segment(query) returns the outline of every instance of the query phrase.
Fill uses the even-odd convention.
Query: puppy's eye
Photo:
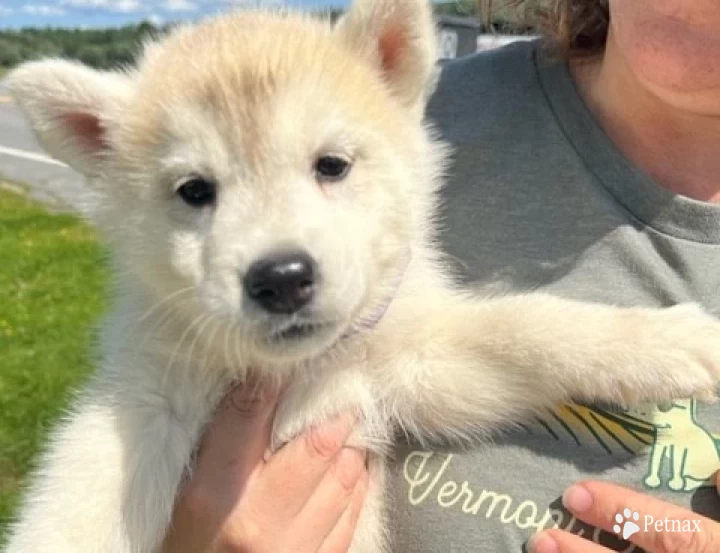
[[[184,202],[193,207],[202,207],[213,204],[215,202],[217,191],[214,183],[201,177],[192,177],[184,182],[181,186],[177,188],[177,194],[181,197]]]
[[[322,155],[315,162],[314,169],[317,180],[321,182],[334,182],[344,179],[347,175],[352,165],[350,160],[344,157],[337,155]]]

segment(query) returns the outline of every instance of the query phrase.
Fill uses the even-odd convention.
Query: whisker
[[[143,338],[139,346],[133,346],[133,349],[137,351],[142,351],[150,337],[156,334],[160,334],[163,329],[172,318],[172,316],[176,308],[190,301],[193,301],[194,298],[190,297],[191,298],[182,298],[173,304],[164,306],[161,317],[156,321],[154,325],[150,327],[143,332]]]
[[[239,323],[236,323],[233,328],[234,333],[236,333],[235,344],[234,350],[237,358],[237,363],[238,369],[241,374],[241,379],[244,381],[246,378],[246,369],[241,352],[241,346],[243,338],[242,334],[237,330],[239,327]]]
[[[192,287],[186,287],[172,293],[157,301],[153,306],[148,309],[138,318],[130,317],[126,323],[119,330],[122,336],[116,341],[119,343],[128,344],[132,344],[132,351],[141,351],[135,340],[128,340],[132,333],[137,329],[139,324],[149,319],[152,314],[172,300],[181,295],[192,292]],[[144,339],[141,346],[145,344]]]
[[[180,295],[191,292],[194,288],[192,286],[188,286],[168,295],[164,298],[157,302],[140,317],[137,321],[139,323],[144,322],[148,318],[161,306],[167,302],[170,301]]]
[[[223,349],[223,353],[225,362],[228,366],[228,370],[231,370],[232,363],[228,356],[230,331],[234,325],[230,324],[225,326],[224,346]]]
[[[218,318],[216,327],[211,332],[204,349],[205,357],[204,365],[202,369],[202,374],[206,374],[209,367],[210,361],[215,359],[214,351],[215,349],[214,344],[215,338],[222,327],[224,322],[222,318]],[[208,351],[211,347],[212,351]]]
[[[193,357],[195,347],[207,326],[213,322],[214,316],[213,314],[208,314],[206,318],[203,322],[199,327],[191,344],[186,357],[186,361],[184,370],[183,375],[183,380],[188,371],[192,371]]]
[[[165,390],[169,373],[178,353],[182,346],[188,334],[197,323],[211,316],[206,314],[199,314],[185,330],[181,336],[166,366],[161,383],[161,389]]]

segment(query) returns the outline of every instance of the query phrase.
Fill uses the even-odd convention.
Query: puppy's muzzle
[[[269,313],[289,315],[295,313],[311,301],[315,294],[318,281],[318,273],[317,264],[311,256],[303,251],[282,251],[268,255],[254,262],[250,267],[242,281],[246,292],[253,302]]]

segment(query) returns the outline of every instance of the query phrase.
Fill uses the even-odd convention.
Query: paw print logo
[[[621,515],[619,512],[615,517],[616,524],[613,527],[614,532],[626,540],[640,530],[640,528],[636,522],[639,521],[639,513],[626,508]]]

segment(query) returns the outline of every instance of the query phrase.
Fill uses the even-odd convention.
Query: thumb
[[[201,444],[198,462],[217,474],[228,476],[228,467],[232,467],[231,473],[241,485],[245,482],[256,469],[263,464],[263,456],[270,443],[274,416],[279,394],[276,386],[259,387],[244,383],[231,390],[221,402],[215,415]]]

